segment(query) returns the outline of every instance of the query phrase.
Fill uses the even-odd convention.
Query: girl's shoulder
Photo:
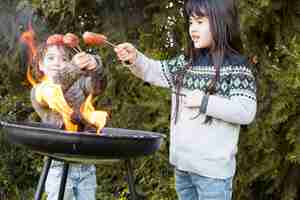
[[[234,75],[234,77],[239,79],[240,80],[244,80],[246,76],[248,81],[254,79],[254,74],[252,73],[252,69],[253,70],[248,58],[246,56],[239,54],[233,54],[231,55],[226,57],[225,62],[224,68],[221,70],[226,74]]]
[[[169,68],[167,69],[172,73],[184,68],[184,67],[187,63],[185,56],[183,54],[179,54],[181,55],[178,55],[172,58],[167,60],[163,60],[162,63],[163,67]]]
[[[181,65],[186,63],[186,59],[185,55],[181,54],[179,54],[172,58],[165,61],[170,65]]]
[[[245,55],[234,53],[236,54],[232,54],[226,55],[224,63],[225,67],[227,64],[227,66],[240,67],[249,67],[250,64],[246,56],[243,56]]]

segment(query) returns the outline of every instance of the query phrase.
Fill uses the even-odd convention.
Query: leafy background
[[[300,115],[300,1],[288,0],[239,0],[242,37],[246,54],[253,63],[253,71],[256,76],[258,85],[258,112],[255,122],[243,128],[240,137],[237,174],[234,181],[234,200],[299,200],[300,182]],[[141,51],[154,58],[161,59],[171,58],[180,52],[186,45],[186,31],[182,12],[183,0],[88,0],[1,0],[0,9],[0,119],[22,121],[36,118],[29,101],[29,87],[24,78],[26,70],[20,52],[21,48],[18,44],[18,36],[27,27],[28,19],[32,21],[40,41],[50,34],[72,32],[80,35],[86,30],[102,33],[108,36],[111,42],[116,43],[127,41],[132,43]],[[97,108],[103,108],[111,102],[112,117],[107,126],[160,132],[169,137],[170,97],[166,90],[148,85],[131,75],[128,69],[120,65],[112,49],[108,47],[89,49],[82,44],[82,48],[101,55],[108,73],[108,87],[104,95],[96,98]],[[43,158],[23,148],[9,144],[1,129],[0,140],[0,199],[18,200],[32,199],[43,164]],[[158,200],[177,199],[174,184],[173,170],[168,161],[168,137],[158,152],[151,156],[135,160],[134,164],[137,189],[149,199]],[[124,165],[111,163],[97,166],[98,185],[97,198],[102,200],[127,199],[128,193]]]

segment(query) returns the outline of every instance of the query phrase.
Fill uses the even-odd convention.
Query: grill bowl
[[[106,160],[115,160],[133,158],[150,155],[151,154],[158,150],[163,141],[164,136],[162,134],[153,132],[118,128],[104,128],[100,136],[95,135],[95,132],[70,132],[53,128],[48,125],[40,123],[0,122],[7,135],[8,140],[13,143],[24,146],[36,152],[53,157],[60,160],[87,162],[94,162]]]

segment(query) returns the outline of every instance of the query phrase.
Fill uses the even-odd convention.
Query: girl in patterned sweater
[[[185,5],[186,14],[189,18],[189,36],[191,47],[187,56],[181,55],[171,60],[159,61],[148,58],[140,52],[130,43],[119,44],[115,49],[119,59],[130,63],[129,68],[136,76],[155,85],[169,88],[172,94],[172,106],[170,134],[170,163],[175,166],[176,189],[179,199],[187,200],[230,200],[232,195],[232,181],[236,168],[236,155],[240,128],[240,124],[248,124],[253,121],[256,113],[256,87],[255,80],[248,66],[247,60],[238,52],[239,48],[236,44],[240,43],[240,36],[238,19],[235,5],[233,0],[189,0]]]

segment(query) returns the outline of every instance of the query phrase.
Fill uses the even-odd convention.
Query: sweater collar
[[[195,66],[205,66],[212,65],[213,61],[212,63],[212,59],[209,53],[209,49],[205,48],[204,49],[200,49],[199,52],[198,56],[193,64]]]

